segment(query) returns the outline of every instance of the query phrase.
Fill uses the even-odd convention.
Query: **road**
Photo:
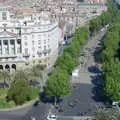
[[[58,107],[54,110],[53,111],[59,116],[94,116],[98,108],[103,107],[105,107],[104,103],[104,99],[101,93],[101,87],[100,83],[101,77],[101,66],[98,61],[100,56],[99,51],[101,47],[101,40],[103,37],[105,33],[105,31],[101,31],[95,36],[90,39],[87,44],[84,48],[83,50],[84,56],[83,54],[80,58],[81,63],[83,63],[78,66],[79,72],[79,76],[75,78],[72,78],[72,82],[73,86],[72,91],[70,96],[65,97]],[[98,67],[99,64],[99,69]]]
[[[52,107],[48,104],[41,103],[41,104],[35,107],[33,106],[31,106],[17,110],[5,112],[0,112],[0,120],[32,120],[33,116],[34,118],[35,116],[36,120],[45,120],[46,117],[48,112],[50,111],[48,110]]]

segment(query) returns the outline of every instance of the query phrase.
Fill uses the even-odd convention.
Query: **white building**
[[[16,15],[12,14],[5,8],[0,8],[0,69],[9,69],[7,70],[15,69],[20,67],[23,68],[26,64],[26,66],[36,64],[38,63],[45,64],[49,67],[54,64],[55,61],[58,55],[58,49],[59,41],[61,41],[62,40],[61,35],[61,30],[60,30],[57,22],[51,18],[51,14],[48,12],[43,12],[39,13],[32,10],[25,10],[21,12],[22,13]]]

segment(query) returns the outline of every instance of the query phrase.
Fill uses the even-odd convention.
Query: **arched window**
[[[7,63],[7,65],[5,65],[5,69],[9,71],[10,71],[10,67]]]
[[[14,64],[12,64],[12,69],[15,69],[16,71],[16,65]]]
[[[3,70],[3,65],[0,65],[0,70]]]

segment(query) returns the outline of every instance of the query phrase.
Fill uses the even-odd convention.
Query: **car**
[[[49,114],[47,117],[47,120],[57,120],[57,116],[53,114]]]

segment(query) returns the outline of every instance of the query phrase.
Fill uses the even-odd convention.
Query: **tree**
[[[77,64],[77,60],[76,60],[69,55],[69,53],[65,53],[64,55],[59,57],[56,64],[57,66],[58,67],[65,70],[69,73],[71,73],[74,68]]]
[[[57,98],[62,97],[68,95],[70,92],[70,84],[69,77],[66,71],[61,69],[57,69],[56,71],[52,73],[52,74],[48,79],[47,86],[45,87],[45,91],[46,95],[51,96],[49,97],[54,97],[55,99],[55,104],[56,102],[56,98],[59,97]]]
[[[23,80],[24,81],[28,81],[28,77],[24,71],[18,71],[14,74],[13,81],[19,81]]]
[[[31,94],[30,89],[31,91],[29,84],[28,86],[28,82],[26,80],[22,80],[22,78],[19,82],[19,80],[12,83],[12,84],[8,92],[7,97],[8,101],[12,100],[18,105],[22,104],[27,101],[31,100]]]
[[[3,80],[4,84],[4,88],[5,86],[5,84],[8,83],[10,87],[11,76],[9,72],[7,71],[0,71],[0,79]]]

